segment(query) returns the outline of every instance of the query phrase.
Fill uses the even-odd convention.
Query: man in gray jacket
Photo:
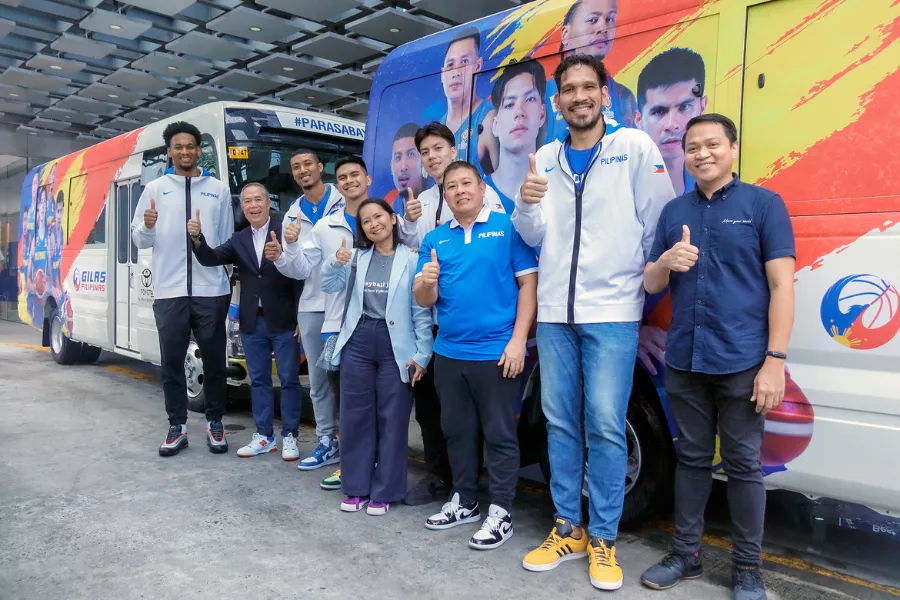
[[[192,333],[198,345],[204,364],[204,385],[207,425],[207,443],[211,453],[227,453],[228,447],[221,420],[226,406],[226,336],[225,325],[230,297],[229,273],[222,267],[202,267],[193,255],[185,223],[199,213],[203,223],[209,224],[204,233],[210,246],[216,247],[230,238],[234,229],[234,217],[229,186],[199,168],[201,133],[194,125],[177,121],[166,128],[163,135],[173,166],[161,177],[147,184],[138,203],[131,226],[133,241],[139,249],[153,248],[152,265],[155,300],[153,306],[160,344],[163,388],[170,427],[159,451],[160,456],[173,456],[188,446],[187,429],[187,392],[184,363]]]

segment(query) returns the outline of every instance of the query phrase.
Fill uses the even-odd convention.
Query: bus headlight
[[[239,325],[239,321],[228,319],[227,324],[227,353],[229,357],[236,358],[245,358],[245,353],[242,344]]]

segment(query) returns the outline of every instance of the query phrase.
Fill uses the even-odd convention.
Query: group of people
[[[290,160],[293,176],[304,192],[279,223],[270,218],[268,192],[258,183],[241,189],[241,206],[250,226],[234,235],[228,187],[198,169],[200,132],[186,122],[170,125],[164,138],[175,167],[145,188],[132,226],[137,247],[154,247],[155,312],[162,351],[164,392],[170,427],[159,453],[172,456],[187,446],[183,359],[192,331],[205,360],[209,450],[227,452],[223,427],[225,318],[228,301],[228,265],[237,265],[241,275],[240,324],[250,374],[256,433],[237,455],[248,457],[276,451],[271,373],[273,351],[282,390],[282,458],[299,461],[298,335],[307,357],[318,444],[298,465],[305,471],[339,463],[340,469],[320,485],[343,491],[342,511],[384,515],[399,502],[414,505],[446,500],[424,525],[432,531],[481,522],[468,544],[479,551],[498,547],[511,537],[519,457],[516,416],[529,334],[536,318],[543,412],[546,416],[555,523],[547,539],[522,559],[525,570],[548,572],[564,561],[588,557],[591,584],[602,590],[616,590],[624,581],[615,546],[622,511],[628,448],[625,427],[645,295],[670,289],[673,315],[666,350],[666,389],[679,432],[675,493],[676,523],[672,553],[643,573],[643,584],[661,590],[701,574],[700,545],[718,432],[734,526],[734,593],[737,600],[756,600],[766,596],[759,570],[765,496],[759,457],[765,414],[784,398],[784,363],[792,324],[794,241],[788,213],[779,195],[741,181],[731,172],[738,148],[735,124],[725,116],[707,113],[689,121],[683,141],[686,168],[696,185],[677,198],[658,147],[646,133],[628,127],[607,131],[603,115],[611,104],[606,68],[595,56],[578,54],[565,57],[554,74],[555,102],[570,131],[532,154],[509,216],[473,164],[456,159],[457,140],[446,124],[435,122],[416,130],[413,143],[434,186],[417,194],[409,190],[402,217],[386,201],[368,196],[371,181],[364,161],[351,155],[336,163],[336,187],[322,182],[323,166],[314,151],[299,149]],[[408,419],[414,404],[430,475],[407,490]],[[489,504],[483,516],[476,486],[483,461],[489,477]],[[588,519],[581,511],[585,469],[590,493]]]

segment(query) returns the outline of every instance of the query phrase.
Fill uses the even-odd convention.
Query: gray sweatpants
[[[333,439],[337,434],[336,406],[327,380],[326,371],[315,366],[323,350],[322,328],[324,321],[324,312],[298,312],[298,321],[303,348],[308,365],[310,384],[310,395],[316,421],[316,437],[328,436]]]

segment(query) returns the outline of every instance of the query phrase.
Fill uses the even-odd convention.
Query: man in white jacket
[[[326,294],[321,290],[321,278],[319,270],[315,269],[305,276],[305,282],[298,309],[298,325],[300,338],[307,361],[310,384],[310,396],[316,421],[317,447],[297,465],[302,470],[314,470],[340,461],[340,451],[337,439],[336,402],[328,383],[326,371],[315,365],[323,350],[322,329],[325,317]],[[282,228],[283,236],[287,234],[288,228],[297,228],[300,236],[307,236],[316,224],[344,205],[344,199],[334,185],[323,183],[322,176],[324,166],[317,154],[310,149],[299,149],[293,153],[290,162],[293,178],[303,191],[303,195],[294,202],[285,215]]]
[[[552,141],[531,157],[530,172],[517,197],[513,223],[527,244],[542,247],[539,269],[537,342],[540,358],[543,409],[548,421],[548,444],[556,524],[545,543],[525,557],[522,566],[531,571],[552,570],[563,560],[588,556],[591,584],[608,591],[621,588],[623,576],[615,557],[615,542],[623,505],[627,457],[625,421],[632,384],[644,298],[642,274],[662,208],[675,195],[658,148],[644,132],[622,128],[607,134],[601,111],[610,104],[606,69],[600,60],[587,54],[564,58],[554,75],[559,90],[557,102],[571,132],[565,142]],[[584,463],[572,458],[581,456],[587,442],[589,448],[587,481],[590,487],[590,515],[588,531],[583,531],[581,501]]]
[[[229,272],[223,267],[202,267],[194,256],[185,223],[198,213],[208,228],[205,232],[209,245],[218,246],[230,238],[234,229],[234,216],[229,186],[199,168],[201,133],[194,125],[177,121],[166,128],[163,135],[173,167],[146,186],[137,205],[131,227],[134,244],[141,249],[153,248],[152,263],[154,294],[153,306],[161,351],[163,388],[170,427],[158,454],[171,457],[188,446],[187,429],[187,392],[184,363],[192,333],[199,347],[204,365],[205,410],[207,421],[207,443],[211,453],[227,453],[228,447],[221,419],[226,407],[226,320],[230,299]]]

